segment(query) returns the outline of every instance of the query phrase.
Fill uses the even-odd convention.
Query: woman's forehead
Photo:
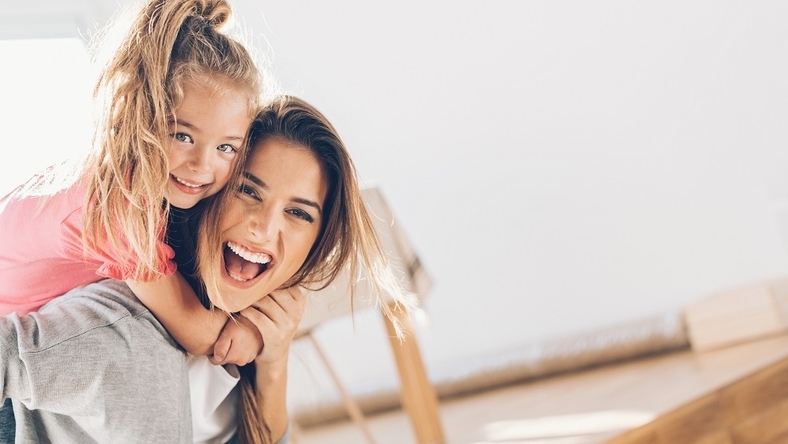
[[[313,151],[302,145],[277,138],[270,138],[255,145],[247,160],[244,170],[247,177],[251,175],[263,182],[265,187],[273,191],[292,194],[322,203],[325,199],[327,187],[323,166]]]

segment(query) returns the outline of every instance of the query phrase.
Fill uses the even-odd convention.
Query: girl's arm
[[[261,401],[262,409],[261,413],[269,428],[274,441],[280,440],[287,428],[289,420],[286,403],[287,369],[290,345],[294,337],[306,304],[306,298],[298,287],[275,291],[240,313],[256,326],[265,340],[262,352],[255,358],[256,372],[256,385]]]
[[[139,299],[156,317],[178,343],[191,354],[213,356],[214,347],[221,334],[232,334],[231,338],[221,338],[225,345],[229,342],[231,346],[219,347],[221,352],[226,351],[227,355],[214,357],[214,363],[225,363],[230,362],[241,365],[245,365],[253,360],[262,347],[262,340],[257,329],[249,328],[242,323],[235,323],[232,328],[222,332],[229,319],[228,315],[220,310],[209,310],[203,307],[193,290],[180,273],[176,272],[151,282],[125,281]]]

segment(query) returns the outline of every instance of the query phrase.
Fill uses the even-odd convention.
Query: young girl
[[[386,260],[361,197],[352,160],[335,130],[320,112],[298,98],[283,97],[264,109],[251,125],[249,155],[240,185],[223,190],[219,199],[211,201],[200,230],[199,269],[208,282],[209,295],[217,306],[231,306],[252,322],[266,340],[262,351],[252,364],[241,367],[240,406],[233,403],[239,389],[229,387],[223,394],[213,389],[213,396],[228,408],[215,426],[216,435],[200,437],[199,442],[239,442],[249,444],[284,442],[288,423],[286,392],[289,348],[306,304],[300,286],[324,287],[342,272],[361,273],[379,295],[401,303],[406,310],[411,305]],[[184,384],[192,385],[191,393],[210,390],[186,380],[184,359],[161,337],[162,333],[121,283],[108,280],[74,291],[26,317],[0,317],[0,385],[3,397],[12,397],[19,416],[25,418],[16,438],[25,442],[191,442],[188,416],[178,410],[186,407]],[[65,317],[79,322],[64,323]],[[73,381],[55,385],[51,381]]]
[[[204,206],[197,203],[217,193],[237,171],[248,126],[258,106],[262,88],[261,75],[249,53],[240,42],[219,31],[229,18],[232,11],[225,0],[149,0],[140,11],[99,78],[94,94],[103,108],[95,133],[93,151],[73,180],[57,170],[32,180],[0,200],[0,313],[25,314],[73,288],[107,277],[124,280],[184,349],[195,355],[210,355],[212,362],[244,364],[253,360],[263,344],[258,332],[205,309],[187,282],[194,279],[194,251],[186,230],[189,218],[198,217]],[[15,442],[1,433],[15,429],[13,414],[7,402],[0,410],[0,442]],[[170,216],[177,231],[165,236]],[[211,382],[218,371],[207,367],[214,372],[198,376]]]
[[[210,355],[227,317],[216,316],[202,306],[182,274],[189,276],[192,257],[174,254],[173,248],[165,243],[168,217],[178,208],[181,219],[203,209],[198,202],[217,193],[227,183],[240,164],[246,132],[259,101],[262,85],[259,71],[243,44],[218,31],[230,17],[231,10],[225,0],[151,0],[142,8],[114,56],[100,75],[95,95],[106,103],[96,129],[94,150],[75,179],[55,191],[48,189],[56,175],[39,176],[0,200],[0,313],[28,313],[71,289],[107,277],[124,280],[186,350],[197,355]],[[252,347],[231,347],[227,358],[242,365],[252,360],[259,350],[261,339],[230,322],[220,355],[227,351],[233,334]],[[182,273],[176,273],[176,261],[182,266]]]

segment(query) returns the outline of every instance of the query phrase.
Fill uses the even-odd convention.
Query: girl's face
[[[327,186],[321,166],[314,154],[305,147],[273,138],[262,141],[254,147],[245,167],[243,183],[221,218],[219,225],[223,251],[223,258],[219,300],[212,301],[215,306],[230,312],[240,311],[281,286],[301,267],[320,232],[322,212],[327,192]]]
[[[201,200],[218,192],[229,181],[238,150],[242,147],[246,132],[252,120],[249,114],[247,99],[241,91],[223,86],[221,90],[193,81],[185,81],[183,87],[183,101],[175,111],[175,121],[170,122],[169,129],[172,138],[169,153],[169,178],[166,197],[170,204],[178,208],[187,209],[192,207]]]

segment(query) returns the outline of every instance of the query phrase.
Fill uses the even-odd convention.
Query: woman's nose
[[[274,240],[281,230],[282,218],[277,216],[276,211],[267,210],[265,211],[258,211],[250,215],[249,229],[256,239],[263,241]]]

